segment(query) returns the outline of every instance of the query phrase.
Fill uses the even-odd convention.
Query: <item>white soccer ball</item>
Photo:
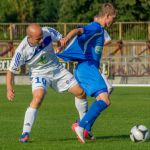
[[[150,134],[149,130],[146,126],[142,125],[137,125],[133,127],[130,132],[130,137],[131,141],[135,142],[139,142],[148,140],[150,138]]]

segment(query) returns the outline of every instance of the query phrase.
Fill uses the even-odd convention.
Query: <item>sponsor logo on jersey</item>
[[[41,56],[40,60],[39,60],[38,64],[46,64],[49,60],[49,55],[45,55]]]
[[[103,46],[96,46],[95,49],[95,53],[100,54],[102,52]]]

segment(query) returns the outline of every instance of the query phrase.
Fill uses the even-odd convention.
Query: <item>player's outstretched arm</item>
[[[15,95],[14,92],[13,86],[14,74],[10,71],[8,70],[6,75],[6,79],[7,93],[7,98],[10,102],[11,101],[13,100]]]
[[[74,29],[70,31],[67,35],[58,42],[58,47],[56,51],[58,53],[62,51],[67,45],[70,41],[72,39],[77,35],[79,35],[83,33],[83,28],[76,28],[78,29]]]

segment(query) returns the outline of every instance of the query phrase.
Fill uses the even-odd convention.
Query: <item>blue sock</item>
[[[86,128],[86,127],[89,123],[89,128],[91,128],[91,126],[92,126],[96,119],[102,111],[106,108],[107,108],[108,105],[102,100],[97,100],[93,102],[88,111],[83,118],[79,123],[79,126],[85,128]]]
[[[85,128],[87,131],[91,131],[91,127],[92,127],[96,119],[96,117],[86,125]]]

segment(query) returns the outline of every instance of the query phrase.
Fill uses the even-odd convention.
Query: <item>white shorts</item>
[[[71,87],[77,84],[78,84],[76,80],[72,74],[67,70],[64,67],[62,70],[58,69],[54,71],[52,71],[48,73],[45,75],[36,75],[31,77],[32,87],[32,93],[35,89],[42,88],[43,88],[46,92],[49,86],[59,92],[62,92],[67,90]]]

